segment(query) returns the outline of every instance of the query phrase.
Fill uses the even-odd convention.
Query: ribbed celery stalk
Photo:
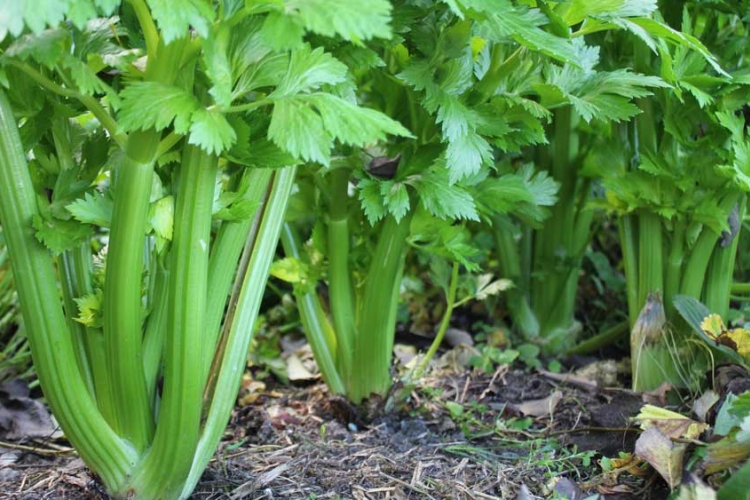
[[[202,366],[205,353],[203,342],[207,297],[209,247],[211,232],[211,220],[218,163],[218,158],[194,146],[188,145],[184,148],[180,173],[180,187],[176,199],[174,232],[171,251],[167,331],[164,348],[164,383],[159,416],[153,443],[133,475],[131,489],[146,498],[176,498],[180,493],[191,467],[200,432],[201,405],[205,380],[202,370],[195,368]]]
[[[349,398],[354,402],[359,402],[373,393],[385,395],[391,385],[390,369],[392,356],[399,292],[407,248],[407,243],[413,211],[410,211],[398,223],[392,215],[387,216],[380,230],[378,242],[373,255],[358,312],[358,329],[352,359],[353,370],[349,379],[345,381]]]
[[[330,391],[335,394],[345,394],[345,389],[339,369],[336,364],[338,344],[335,332],[329,320],[322,307],[320,299],[315,290],[303,291],[294,290],[296,301],[304,331],[309,342],[315,359],[324,380]],[[295,233],[293,227],[288,223],[284,223],[281,234],[281,241],[286,256],[301,260],[302,257],[300,250],[299,239]]]
[[[256,230],[249,235],[246,248],[250,255],[246,269],[236,277],[242,284],[232,301],[237,304],[225,337],[220,339],[211,374],[214,382],[210,384],[205,397],[210,403],[203,428],[190,472],[179,498],[188,498],[214,453],[229,419],[239,387],[255,323],[271,265],[277,245],[296,170],[293,166],[274,171],[269,193],[259,211],[259,223]]]
[[[737,233],[731,236],[731,240],[726,245],[721,239],[715,247],[707,273],[702,299],[703,303],[713,312],[723,317],[728,317],[732,282],[740,237],[741,225],[738,224]],[[745,214],[747,201],[745,195],[741,195],[732,210],[737,209],[737,217],[739,221],[743,220]]]
[[[337,364],[344,381],[351,379],[352,366],[356,341],[359,335],[358,328],[362,323],[358,322],[356,316],[356,297],[351,280],[349,259],[350,239],[349,231],[348,190],[350,171],[342,167],[330,171],[330,193],[328,231],[330,309],[337,338]]]
[[[154,156],[159,136],[153,132],[135,132],[129,136],[125,157],[115,172],[115,197],[106,268],[102,311],[106,356],[111,372],[111,381],[116,409],[114,425],[118,433],[133,443],[140,452],[145,451],[153,436],[154,424],[143,370],[142,347],[141,297],[142,258],[153,178]]]
[[[207,352],[214,352],[217,344],[226,305],[237,269],[237,265],[252,227],[260,223],[260,216],[238,221],[224,221],[219,228],[215,237],[211,250],[208,273],[209,277],[209,286],[204,345]],[[272,169],[252,169],[245,173],[249,187],[242,198],[255,202],[260,206],[267,191],[272,178]],[[207,377],[213,360],[208,355],[204,360],[204,376]]]
[[[100,413],[79,370],[62,308],[57,300],[58,290],[51,256],[35,237],[31,222],[33,216],[38,214],[35,192],[27,166],[25,156],[12,110],[4,92],[0,91],[0,214],[5,239],[12,256],[11,263],[24,320],[39,380],[48,402],[69,439],[86,463],[112,491],[120,491],[137,459],[136,450],[115,433]]]
[[[539,322],[529,303],[528,293],[529,281],[525,278],[520,259],[519,253],[524,253],[515,237],[515,228],[508,215],[499,215],[494,218],[494,227],[493,234],[495,241],[495,246],[498,256],[500,275],[513,281],[514,287],[506,291],[507,301],[514,324],[527,339],[533,339],[539,336],[540,332]]]
[[[578,160],[579,136],[574,127],[576,118],[570,105],[555,110],[551,147],[541,145],[537,149],[537,162],[540,167],[547,169],[560,186],[557,202],[549,219],[545,221],[540,229],[530,231],[525,242],[529,249],[528,270],[532,282],[529,286],[529,305],[539,323],[539,334],[544,350],[551,353],[560,352],[571,347],[580,328],[574,317],[576,293],[583,254],[590,240],[593,211],[582,210],[589,196],[589,183],[580,178],[578,171],[580,167]]]

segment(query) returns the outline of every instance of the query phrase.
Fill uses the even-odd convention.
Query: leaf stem
[[[250,111],[263,106],[269,105],[274,103],[273,99],[264,98],[262,99],[244,104],[227,107],[221,110],[225,113],[236,113]]]
[[[456,305],[456,300],[459,272],[459,264],[455,260],[452,267],[451,278],[448,291],[446,298],[446,309],[443,315],[439,329],[429,349],[415,371],[412,379],[418,379],[422,374],[437,351],[441,343],[450,324],[452,313]]]
[[[135,12],[143,33],[146,45],[147,54],[149,63],[153,60],[157,52],[160,38],[156,27],[145,0],[128,0]]]

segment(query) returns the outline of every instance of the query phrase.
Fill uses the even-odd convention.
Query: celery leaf
[[[77,220],[83,223],[94,224],[101,227],[109,227],[112,219],[113,207],[113,200],[108,196],[98,191],[88,192],[83,197],[69,204],[66,208],[73,216]]]
[[[155,129],[162,130],[170,125],[174,121],[175,133],[186,134],[190,126],[192,114],[201,107],[198,101],[190,92],[183,89],[150,81],[132,83],[121,92],[122,104],[119,114],[118,123],[125,131]]]
[[[324,84],[334,85],[343,81],[347,73],[347,67],[339,61],[319,47],[313,50],[308,44],[292,52],[287,71],[275,90],[269,97],[276,99],[300,93],[319,89]]]
[[[203,0],[147,0],[152,15],[160,29],[163,40],[167,44],[179,38],[188,36],[191,29],[206,39],[209,33],[209,27],[215,16],[211,3]]]
[[[236,140],[236,133],[224,115],[215,109],[210,110],[201,108],[194,112],[191,118],[190,133],[188,141],[191,144],[196,145],[211,154],[218,154],[230,148]]]

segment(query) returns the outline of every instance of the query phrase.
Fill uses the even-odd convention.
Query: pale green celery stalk
[[[103,326],[107,364],[110,368],[113,397],[116,407],[114,426],[118,433],[133,443],[140,452],[145,451],[152,439],[154,428],[153,416],[143,369],[142,346],[141,295],[143,253],[154,170],[154,157],[159,135],[152,132],[132,132],[128,139],[125,157],[115,172],[113,216],[108,249],[103,300]]]
[[[540,332],[539,322],[530,305],[527,293],[529,283],[524,277],[519,254],[519,245],[514,236],[515,228],[508,215],[497,215],[494,219],[494,227],[493,234],[498,255],[499,267],[501,276],[512,280],[514,284],[512,288],[506,291],[510,313],[514,324],[526,338],[530,340],[539,336]]]
[[[115,173],[115,196],[106,271],[103,304],[103,326],[106,357],[111,376],[111,384],[117,411],[114,426],[117,433],[132,442],[140,453],[150,445],[154,432],[153,414],[143,368],[143,335],[141,318],[143,254],[151,189],[158,146],[161,134],[153,130],[130,132],[125,147],[125,154]],[[165,45],[160,41],[149,46],[146,77],[151,80],[170,85],[176,77],[188,39],[181,39]],[[133,4],[144,31],[153,30],[153,22],[142,0],[133,0]]]
[[[530,303],[540,323],[540,334],[544,341],[543,350],[551,353],[564,351],[574,343],[576,330],[574,315],[578,278],[583,252],[588,242],[592,214],[578,215],[580,182],[577,173],[576,157],[578,148],[578,136],[573,131],[573,111],[569,105],[555,111],[554,121],[555,125],[550,159],[545,146],[540,149],[543,165],[547,163],[551,175],[560,185],[557,202],[552,210],[552,215],[543,223],[543,227],[534,233],[533,270],[541,276],[530,288]],[[561,264],[559,254],[560,249],[565,250],[565,259]]]
[[[350,171],[344,168],[336,168],[329,173],[330,181],[329,219],[328,226],[328,248],[330,309],[338,343],[337,354],[337,365],[344,382],[352,379],[354,351],[359,333],[358,328],[364,324],[357,321],[356,295],[351,280],[349,257],[350,243],[348,201],[348,187]]]
[[[336,365],[337,340],[332,326],[322,307],[319,297],[314,289],[303,291],[295,289],[295,294],[297,305],[305,334],[310,344],[315,359],[324,380],[330,391],[335,394],[345,394],[345,387]],[[299,260],[303,260],[300,251],[299,239],[290,223],[284,223],[281,234],[281,242],[286,256]]]
[[[706,280],[702,298],[703,303],[713,312],[724,317],[728,316],[733,276],[741,230],[739,228],[737,233],[733,236],[730,244],[725,247],[719,244],[715,246],[706,276]],[[746,207],[746,195],[741,195],[738,201],[739,221],[744,218]]]
[[[640,308],[644,305],[650,293],[658,293],[663,294],[664,290],[663,239],[663,233],[661,217],[649,212],[644,212],[638,215],[638,254],[639,258],[638,267],[638,303]]]
[[[75,250],[63,252],[58,265],[61,269],[63,306],[66,313],[66,317],[71,334],[79,368],[90,389],[92,395],[94,395],[94,387],[88,353],[85,328],[79,323],[75,322],[73,318],[77,317],[77,307],[73,299],[82,295],[81,290],[88,278],[85,274],[85,268],[81,267],[75,270],[74,251],[77,257],[81,257],[81,244]],[[71,171],[75,169],[73,152],[68,137],[69,127],[66,117],[53,119],[52,133],[54,145],[61,172]],[[87,251],[85,245],[90,243],[87,238],[83,250]],[[57,183],[66,176],[60,175]]]
[[[626,286],[626,290],[628,309],[628,316],[631,329],[632,328],[642,306],[638,306],[638,237],[636,229],[637,223],[635,215],[624,215],[619,218],[618,228]]]
[[[238,221],[224,221],[219,228],[211,248],[208,273],[209,279],[209,287],[204,346],[207,352],[211,353],[215,351],[221,329],[221,325],[227,301],[230,294],[238,263],[252,226],[258,222],[257,217]],[[260,206],[267,191],[272,177],[272,169],[248,169],[243,175],[247,178],[248,188],[242,198],[256,202]],[[213,361],[211,356],[207,356],[204,360],[204,377],[208,377],[211,365]]]
[[[167,333],[164,345],[164,382],[157,427],[152,445],[133,474],[131,490],[146,498],[178,498],[190,470],[200,435],[201,406],[205,379],[202,371],[203,357],[209,355],[204,351],[203,339],[207,298],[209,247],[211,232],[211,220],[218,163],[218,157],[188,144],[183,151],[180,175],[180,185],[176,200],[174,230],[169,263],[169,303],[167,311]]]
[[[167,313],[169,305],[169,271],[160,263],[155,263],[155,267],[151,270],[156,275],[153,297],[143,340],[143,367],[149,400],[153,406],[156,402],[157,383],[160,370],[167,327]]]
[[[664,273],[664,305],[667,317],[672,318],[675,311],[672,299],[679,294],[680,283],[683,273],[683,267],[685,259],[685,255],[686,221],[681,218],[674,221],[674,225],[670,237],[670,248],[666,259]]]
[[[724,285],[729,289],[731,285],[731,275],[727,277],[711,277],[706,275],[714,249],[718,244],[720,236],[716,231],[704,226],[698,238],[690,252],[690,256],[686,264],[680,290],[681,295],[686,295],[700,299],[703,293],[704,287],[708,280],[715,279],[726,280]],[[729,214],[739,198],[739,194],[733,193],[723,197],[719,204],[721,212]],[[718,291],[714,286],[714,292]]]
[[[385,395],[391,386],[391,375],[390,371],[393,348],[399,292],[407,248],[407,243],[413,211],[409,211],[398,223],[392,215],[388,215],[380,229],[378,242],[370,265],[359,308],[357,336],[352,357],[352,371],[349,379],[345,381],[349,398],[353,402],[357,403],[373,394]],[[343,350],[343,344],[338,347]]]
[[[6,242],[12,259],[12,269],[38,377],[48,402],[67,436],[86,463],[112,491],[120,490],[138,457],[136,450],[114,432],[99,411],[78,368],[75,354],[61,305],[56,299],[58,291],[52,257],[35,237],[31,222],[32,217],[39,214],[34,189],[27,166],[25,156],[11,107],[4,92],[0,90],[0,217]]]
[[[78,277],[73,266],[73,257],[71,251],[66,251],[59,257],[58,266],[60,274],[63,304],[68,328],[71,333],[71,338],[79,369],[86,383],[91,395],[95,397],[94,381],[89,360],[89,351],[85,326],[73,319],[78,315],[77,305],[73,299],[81,296],[78,290]]]
[[[114,422],[116,407],[112,397],[112,391],[105,356],[103,334],[100,328],[87,327],[73,320],[78,313],[77,306],[72,299],[94,293],[92,281],[93,269],[89,239],[62,255],[60,269],[63,297],[69,328],[80,341],[84,350],[85,365],[91,379],[90,388],[97,402],[100,411],[110,425]]]
[[[235,305],[230,324],[225,329],[228,333],[220,339],[214,359],[210,381],[206,389],[205,400],[210,402],[205,422],[189,475],[179,498],[188,498],[214,453],[229,419],[239,388],[255,323],[272,261],[274,256],[295,176],[296,167],[287,167],[274,171],[268,195],[258,212],[260,222],[247,240],[246,252],[250,254],[247,266],[236,278],[243,284],[231,300]]]

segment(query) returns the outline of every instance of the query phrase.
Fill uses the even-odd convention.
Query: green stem
[[[664,293],[663,232],[661,217],[655,214],[644,212],[639,215],[638,219],[639,225],[638,272],[638,294],[637,303],[641,309],[645,304],[650,293]]]
[[[336,365],[337,351],[337,342],[334,330],[322,307],[320,299],[314,289],[306,290],[295,289],[295,295],[300,316],[306,336],[313,352],[314,357],[324,380],[330,391],[334,394],[345,394],[345,387]],[[281,234],[281,240],[286,256],[299,260],[303,260],[300,250],[299,239],[290,223],[284,223]]]
[[[157,427],[152,446],[134,473],[133,490],[147,498],[176,498],[181,491],[190,470],[199,438],[202,396],[204,384],[203,371],[196,368],[202,366],[205,352],[202,340],[204,331],[207,296],[209,245],[211,233],[211,221],[216,177],[218,169],[218,158],[194,146],[189,145],[184,148],[180,177],[180,188],[176,200],[174,233],[171,252],[167,330],[164,348],[164,386]]]
[[[723,317],[728,316],[732,281],[740,236],[739,230],[727,247],[720,244],[715,246],[706,277],[703,294],[703,302],[711,311]],[[741,196],[737,206],[739,211],[739,221],[744,216],[746,200],[745,196]]]
[[[143,342],[143,367],[149,402],[156,404],[157,379],[160,371],[167,328],[169,297],[169,271],[163,268],[160,264],[156,264],[157,268],[152,271],[156,274],[156,282],[153,295],[154,299],[151,303],[152,308],[149,315]]]
[[[141,452],[145,451],[151,440],[154,424],[143,370],[141,309],[142,261],[153,175],[154,154],[158,143],[158,135],[152,132],[132,132],[129,138],[125,157],[116,172],[113,216],[106,270],[103,303],[103,325],[107,363],[110,368],[113,398],[117,407],[114,425],[116,430]]]
[[[146,44],[147,54],[149,61],[157,54],[160,37],[157,29],[145,0],[128,0],[133,8],[140,25],[144,38]]]
[[[628,321],[624,321],[594,336],[566,351],[566,356],[575,355],[582,355],[594,352],[613,343],[621,338],[627,338],[630,328]]]
[[[450,320],[456,303],[456,298],[459,273],[459,264],[455,260],[453,263],[450,283],[446,298],[446,309],[443,315],[439,329],[429,349],[415,371],[412,379],[418,379],[424,371],[440,346],[447,330],[450,324]]]
[[[210,402],[204,428],[195,455],[191,471],[179,498],[188,498],[214,453],[228,422],[240,384],[253,331],[252,327],[255,323],[271,265],[277,245],[296,171],[294,166],[274,171],[269,194],[260,210],[261,220],[256,233],[249,236],[246,247],[251,255],[246,271],[238,274],[237,278],[242,284],[232,302],[236,307],[226,334],[220,340],[212,370],[212,381],[207,386],[205,399]]]
[[[112,430],[100,413],[76,364],[76,358],[60,303],[54,299],[59,295],[51,256],[35,237],[31,221],[38,212],[34,187],[29,173],[23,148],[11,107],[4,92],[0,90],[0,199],[0,215],[5,239],[11,255],[13,273],[36,370],[47,400],[68,438],[86,463],[112,491],[119,491],[137,458],[136,452]]]
[[[256,234],[262,213],[259,209],[254,217],[238,221],[225,221],[221,224],[213,243],[209,260],[209,290],[204,345],[206,352],[214,352],[216,347],[221,329],[222,320],[237,268],[237,264],[240,258],[250,233]],[[273,174],[271,169],[252,169],[245,173],[248,186],[243,198],[261,206],[268,191]],[[204,376],[207,377],[212,363],[211,357],[205,357],[204,362]]]
[[[638,234],[636,230],[636,220],[634,215],[625,215],[620,218],[619,229],[620,241],[625,279],[628,308],[628,315],[630,322],[631,329],[642,307],[642,303],[639,307],[638,256]]]
[[[519,246],[514,237],[515,228],[508,215],[499,215],[494,218],[494,229],[493,233],[498,257],[500,276],[513,280],[514,287],[506,291],[506,295],[514,327],[519,330],[525,339],[533,339],[539,336],[540,328],[538,321],[528,302],[527,289],[528,284],[524,279],[519,253]]]
[[[665,287],[664,290],[664,306],[667,318],[672,318],[674,311],[673,298],[679,293],[680,283],[683,273],[683,269],[685,249],[685,241],[686,223],[684,219],[679,219],[674,222],[674,226],[671,237],[671,247],[668,255],[664,272]]]
[[[705,225],[691,251],[690,256],[687,262],[681,285],[680,293],[689,296],[700,299],[702,295],[707,274],[708,267],[715,248],[720,238],[719,234]],[[731,194],[725,196],[719,203],[719,207],[722,212],[728,214],[738,199],[738,194]],[[726,287],[729,288],[731,281],[731,275],[726,283]]]
[[[29,65],[14,59],[8,59],[6,63],[19,69],[35,81],[44,88],[54,93],[63,97],[77,99],[95,116],[117,144],[123,149],[125,145],[125,135],[119,131],[119,127],[115,120],[102,106],[97,99],[92,96],[85,95],[73,90],[62,87]]]
[[[352,284],[349,263],[349,252],[350,246],[348,202],[348,186],[350,173],[348,169],[340,168],[330,172],[330,198],[328,232],[330,309],[338,343],[337,354],[337,361],[338,371],[345,381],[349,379],[353,365],[353,350],[358,333],[356,319],[355,291]]]
[[[83,296],[79,273],[77,271],[74,259],[73,252],[77,253],[81,251],[80,247],[63,253],[60,257],[58,264],[61,280],[61,290],[68,328],[72,334],[71,338],[73,343],[79,368],[92,396],[94,396],[94,381],[89,360],[89,352],[86,329],[84,325],[74,320],[78,313],[78,308],[74,299]],[[89,246],[88,240],[84,245]]]
[[[407,247],[407,240],[410,230],[410,223],[414,212],[409,212],[398,223],[392,215],[387,216],[380,230],[378,242],[370,265],[359,311],[357,337],[355,341],[352,362],[352,372],[348,382],[347,393],[352,401],[357,403],[373,393],[383,395],[387,392],[391,384],[390,370],[393,347],[399,291]]]

